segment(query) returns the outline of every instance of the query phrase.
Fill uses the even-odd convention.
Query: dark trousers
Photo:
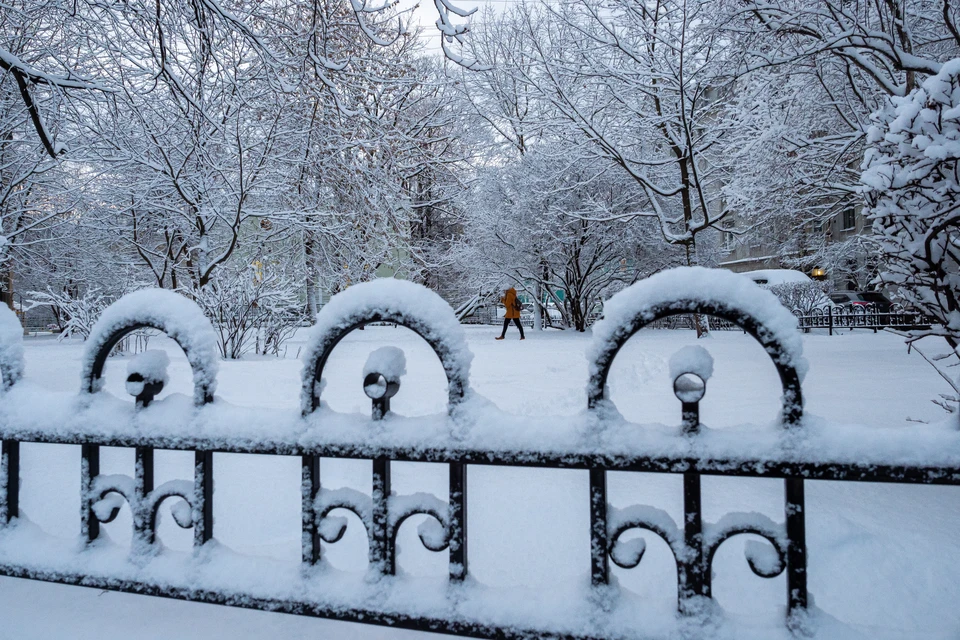
[[[519,318],[512,318],[513,321],[519,329],[521,337],[522,339],[524,336],[524,332]],[[505,335],[511,319],[505,318],[504,320],[502,333],[500,337],[504,337]]]

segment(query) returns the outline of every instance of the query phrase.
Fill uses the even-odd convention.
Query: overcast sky
[[[427,40],[426,47],[430,53],[440,53],[440,39],[439,32],[436,28],[435,23],[438,18],[438,13],[433,0],[399,0],[399,7],[404,8],[416,6],[414,10],[414,19],[425,28],[424,36]],[[512,3],[519,3],[521,0],[451,0],[457,7],[466,10],[478,7],[478,12],[474,15],[474,19],[488,8],[495,10],[502,8]]]

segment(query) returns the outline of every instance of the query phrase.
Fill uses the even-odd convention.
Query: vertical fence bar
[[[372,529],[370,553],[370,563],[377,567],[379,571],[385,575],[393,575],[395,571],[395,545],[389,533],[389,510],[388,506],[391,489],[390,460],[382,456],[373,459],[372,488]]]
[[[449,574],[450,580],[458,582],[464,580],[468,572],[467,535],[467,465],[462,463],[449,463],[449,528],[450,533],[449,550]]]
[[[19,476],[20,462],[20,442],[12,440],[3,440],[0,453],[1,458],[0,463],[0,481],[3,485],[2,490],[2,503],[0,503],[0,525],[6,525],[13,519],[19,517],[19,490],[20,480]]]
[[[199,547],[212,539],[214,531],[213,508],[214,475],[213,460],[213,451],[195,451],[194,502],[193,509],[194,547]]]
[[[93,511],[92,506],[97,497],[93,495],[93,483],[100,474],[100,446],[93,444],[82,444],[81,450],[81,534],[89,544],[98,538],[100,530],[100,523]]]
[[[321,545],[315,507],[315,502],[321,488],[320,479],[320,457],[315,455],[303,455],[301,459],[302,469],[301,481],[302,515],[302,562],[306,565],[314,565],[321,559]]]
[[[805,509],[804,480],[800,478],[785,478],[785,504],[786,530],[789,543],[787,554],[788,622],[797,613],[808,606],[806,542],[805,527]]]
[[[699,401],[695,402],[682,402],[681,426],[681,430],[684,435],[694,435],[699,433],[700,424],[699,419]]]
[[[832,306],[828,307],[829,319],[829,331],[828,335],[832,336],[834,327],[834,317],[833,310]]]
[[[147,447],[136,447],[135,452],[135,465],[134,504],[130,505],[132,511],[134,531],[134,545],[138,541],[148,545],[153,544],[155,537],[155,532],[150,525],[150,516],[148,512],[147,497],[154,489],[154,449]]]
[[[607,585],[609,577],[609,568],[607,522],[607,501],[606,470],[590,468],[590,525],[591,547],[591,579],[594,586]]]
[[[680,599],[678,604],[681,613],[690,614],[696,611],[695,597],[700,596],[710,597],[710,577],[707,573],[704,558],[704,550],[702,530],[701,489],[700,473],[686,472],[683,477],[684,493],[684,539],[690,555],[685,561],[680,561]]]

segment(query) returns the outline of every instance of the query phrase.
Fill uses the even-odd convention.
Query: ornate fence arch
[[[462,329],[451,307],[433,291],[414,283],[389,278],[357,285],[336,296],[321,310],[310,336],[303,359],[301,406],[305,416],[319,409],[323,385],[323,373],[330,355],[341,340],[354,331],[374,322],[390,322],[409,328],[425,340],[440,360],[448,380],[448,411],[453,411],[463,400],[469,388],[469,369],[472,358]],[[466,535],[466,466],[456,462],[449,463],[449,503],[417,505],[406,499],[403,515],[391,516],[392,488],[389,457],[381,456],[373,458],[372,469],[373,484],[369,508],[349,501],[337,505],[357,514],[366,527],[370,550],[370,564],[391,576],[396,570],[396,539],[400,526],[409,517],[416,514],[431,515],[445,530],[443,544],[430,544],[420,536],[426,547],[435,552],[450,548],[450,579],[461,581],[467,574]],[[332,509],[320,488],[320,456],[307,455],[302,458],[303,512],[304,516],[303,561],[313,565],[321,559],[321,538],[328,543],[336,542],[343,534],[342,529],[332,539],[321,536],[322,523]],[[389,398],[399,390],[399,376],[382,371],[371,371],[364,379],[365,389],[380,376],[388,386],[383,396],[371,396],[374,419],[381,419],[389,408]]]
[[[667,317],[684,314],[698,314],[716,317],[740,327],[765,349],[777,370],[783,389],[781,423],[788,429],[800,429],[802,416],[801,378],[806,368],[798,335],[796,318],[778,302],[773,294],[732,273],[691,268],[661,273],[636,284],[616,295],[606,305],[604,319],[595,327],[587,393],[589,407],[594,410],[606,400],[606,383],[615,358],[627,341],[645,326]],[[701,477],[696,471],[686,471],[684,477],[683,545],[675,535],[670,543],[678,563],[678,599],[681,610],[696,609],[696,597],[709,597],[713,555],[721,543],[733,535],[749,533],[768,539],[788,568],[787,592],[789,611],[793,612],[807,605],[804,505],[803,479],[785,479],[785,516],[787,532],[783,532],[771,522],[747,518],[721,535],[705,535],[701,509]],[[665,536],[664,532],[681,530],[671,521],[672,527],[635,517],[626,525],[614,527],[614,535],[609,531],[606,470],[593,468],[590,473],[592,560],[592,581],[596,586],[609,583],[609,561],[618,538],[628,528],[644,528]],[[693,402],[684,402],[685,432],[691,436],[699,430],[699,397]],[[773,577],[783,571],[783,563],[776,572],[757,571],[755,562],[749,564],[760,577]],[[674,389],[683,376],[698,372],[681,370],[674,376]],[[782,539],[795,541],[788,545],[781,543]]]
[[[154,487],[154,446],[135,446],[135,476],[105,476],[100,474],[100,444],[84,443],[81,448],[82,461],[81,494],[81,532],[89,544],[100,536],[100,524],[113,522],[125,500],[132,511],[134,541],[145,553],[153,548],[156,536],[157,514],[162,503],[168,499],[181,499],[173,508],[175,522],[183,528],[193,527],[195,543],[198,547],[212,539],[213,451],[195,450],[195,482],[173,481]],[[213,402],[219,360],[213,326],[193,301],[171,291],[160,289],[144,289],[123,296],[105,310],[92,329],[86,343],[82,366],[82,394],[94,394],[102,389],[104,368],[109,354],[124,337],[139,329],[150,328],[164,332],[182,348],[192,369],[194,386],[193,401],[197,407]],[[146,406],[162,388],[165,381],[165,372],[162,380],[144,380],[141,373],[132,373],[127,382],[137,384],[136,400],[138,408]]]

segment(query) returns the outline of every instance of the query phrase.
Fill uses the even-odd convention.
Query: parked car
[[[843,291],[829,294],[831,301],[835,304],[841,307],[851,309],[855,307],[865,307],[872,305],[879,313],[890,313],[893,305],[892,303],[886,296],[879,292],[863,291],[865,292]]]
[[[749,278],[759,285],[766,287],[797,283],[807,283],[812,282],[811,278],[801,271],[790,269],[763,269],[746,272],[742,274]]]

